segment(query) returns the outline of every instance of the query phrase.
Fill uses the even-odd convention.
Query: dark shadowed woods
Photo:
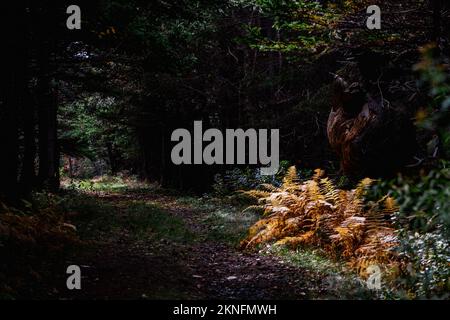
[[[1,29],[4,42],[0,94],[0,299],[412,299],[449,298],[450,286],[449,129],[450,83],[450,6],[444,0],[361,1],[293,0],[78,1],[81,28],[69,29],[69,3],[52,1],[18,1],[2,7]],[[279,165],[274,175],[261,175],[259,163],[236,163],[240,152],[248,159],[252,158],[251,136],[246,137],[230,159],[212,164],[175,164],[173,131],[185,128],[195,140],[195,122],[202,122],[202,130],[215,129],[224,133],[229,129],[279,130]],[[68,290],[66,268],[70,265],[81,266],[83,290]],[[377,18],[376,11],[366,12],[370,4],[380,7],[380,29],[367,26]],[[226,160],[228,149],[215,148],[214,157],[222,152]],[[214,141],[203,138],[203,148]],[[196,142],[189,142],[194,155]]]

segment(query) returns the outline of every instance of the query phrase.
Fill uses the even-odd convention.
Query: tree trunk
[[[35,183],[36,176],[35,167],[36,151],[35,138],[35,107],[34,103],[31,98],[29,92],[26,91],[24,97],[24,104],[23,113],[24,121],[23,125],[24,141],[24,152],[21,176],[20,183],[25,193],[28,194],[32,189]]]
[[[55,21],[57,21],[53,8],[49,8],[39,12],[38,13],[37,27],[39,27],[38,34],[39,43],[38,52],[38,84],[37,89],[38,111],[39,143],[39,186],[42,188],[47,188],[51,191],[57,191],[59,188],[59,151],[57,137],[57,111],[56,90],[52,84],[52,79],[55,67],[53,59],[55,52]]]
[[[441,0],[432,0],[433,20],[433,26],[432,33],[433,31],[432,37],[433,41],[435,41],[439,48],[441,33],[442,26],[441,28],[442,22],[441,24],[442,16],[442,11],[443,1]]]
[[[38,88],[38,113],[39,119],[38,123],[39,127],[39,178],[40,186],[46,188],[52,191],[58,190],[59,186],[59,154],[57,142],[57,111],[55,94],[50,85],[49,68],[48,61],[43,60],[41,63],[42,72],[40,76]]]
[[[111,175],[116,175],[118,171],[118,168],[116,154],[113,147],[112,143],[108,142],[109,143],[106,143],[107,152],[110,166]]]
[[[21,83],[21,90],[22,94],[21,105],[21,111],[23,122],[23,156],[20,180],[20,185],[24,196],[29,196],[34,186],[36,175],[35,169],[36,149],[35,133],[36,115],[36,108],[33,97],[32,98],[29,86],[31,63],[31,56],[29,48],[31,44],[31,36],[30,15],[26,14],[23,23],[25,27],[25,45],[23,49],[24,56],[22,65],[21,65],[23,77]]]
[[[1,101],[2,107],[0,113],[0,140],[2,144],[1,148],[2,152],[2,163],[0,166],[0,192],[8,200],[14,201],[16,199],[17,183],[18,157],[18,126],[16,96],[16,84],[14,70],[15,65],[14,57],[10,57],[10,59],[6,58],[2,68]],[[7,48],[11,48],[9,45]]]
[[[5,56],[1,61],[0,108],[0,136],[2,155],[2,163],[0,166],[0,193],[6,201],[13,203],[19,199],[18,190],[19,145],[19,122],[18,120],[20,100],[20,91],[22,87],[23,79],[22,71],[24,60],[24,36],[21,18],[25,13],[24,7],[19,3],[9,7],[3,7],[0,9],[5,16],[1,19],[2,23],[0,26],[1,30],[6,33],[3,38]]]

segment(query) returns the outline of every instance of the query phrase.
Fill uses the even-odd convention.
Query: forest
[[[0,300],[325,300],[397,300],[450,299],[450,15],[450,2],[443,0],[112,0],[39,1],[21,0],[1,5],[3,50],[0,97]]]

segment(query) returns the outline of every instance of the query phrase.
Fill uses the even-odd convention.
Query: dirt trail
[[[195,235],[197,240],[182,239],[178,241],[162,238],[157,241],[153,239],[138,239],[125,227],[120,227],[111,232],[103,233],[96,242],[89,254],[78,256],[71,262],[82,265],[82,291],[66,291],[67,298],[96,299],[304,299],[313,298],[323,293],[321,280],[315,274],[286,263],[277,257],[255,253],[245,253],[222,241],[208,238],[211,226],[205,222],[206,212],[194,210],[188,206],[180,206],[174,197],[163,195],[104,193],[96,196],[98,200],[111,204],[114,209],[110,214],[125,218],[129,212],[125,210],[131,201],[149,201],[164,208],[166,213],[182,220],[189,233]]]

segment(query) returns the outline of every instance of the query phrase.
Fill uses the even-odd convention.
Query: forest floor
[[[136,187],[124,185],[118,187],[104,186],[93,188],[91,183],[89,190],[72,190],[65,198],[69,218],[77,227],[79,235],[85,243],[83,248],[72,254],[64,263],[79,265],[82,271],[82,289],[70,291],[59,286],[56,296],[65,299],[307,299],[370,298],[371,295],[355,277],[344,271],[343,266],[326,258],[320,252],[306,249],[295,251],[267,246],[256,252],[244,252],[238,248],[239,240],[244,236],[247,229],[258,218],[252,213],[242,213],[242,208],[213,198],[201,198],[181,196],[155,187]]]

